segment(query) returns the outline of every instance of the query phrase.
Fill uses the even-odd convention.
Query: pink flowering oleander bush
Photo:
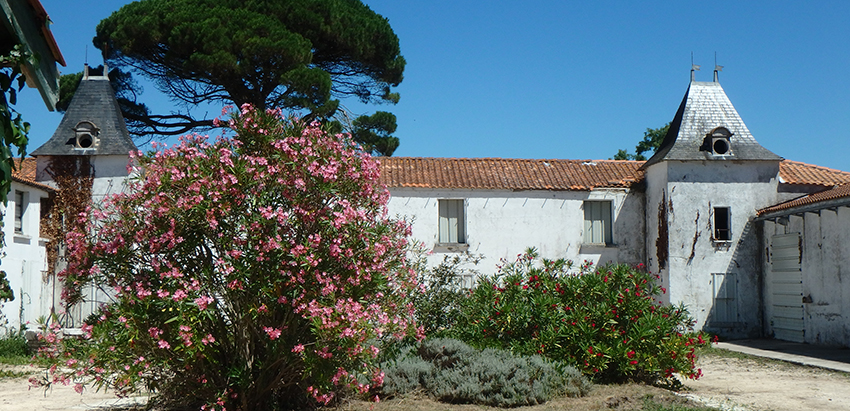
[[[705,334],[693,331],[693,321],[684,306],[664,305],[656,299],[667,291],[656,283],[657,276],[637,267],[620,264],[594,268],[591,263],[584,263],[576,273],[569,260],[539,260],[535,251],[531,249],[513,261],[503,264],[495,276],[481,278],[475,288],[469,292],[462,314],[452,332],[453,336],[479,347],[509,348],[512,352],[529,355],[538,354],[572,365],[601,383],[633,380],[676,384],[675,374],[687,378],[698,378],[701,374],[695,363],[695,349],[710,344]]]
[[[419,287],[407,260],[409,225],[386,215],[387,190],[378,183],[378,162],[360,150],[345,135],[329,135],[318,125],[283,119],[279,112],[260,112],[244,106],[229,122],[236,135],[211,142],[200,136],[185,136],[177,146],[134,156],[138,176],[126,193],[111,198],[103,209],[94,209],[82,217],[88,221],[86,231],[67,234],[68,265],[63,274],[68,305],[79,301],[81,287],[94,282],[109,290],[114,298],[83,326],[83,338],[62,338],[55,332],[44,335],[50,345],[40,352],[41,360],[52,366],[48,383],[90,383],[126,394],[142,388],[152,390],[155,403],[174,408],[247,410],[300,409],[328,403],[342,392],[353,390],[365,393],[382,382],[383,374],[376,366],[380,340],[422,335],[414,323],[408,295]]]

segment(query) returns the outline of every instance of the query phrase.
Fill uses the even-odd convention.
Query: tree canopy
[[[156,87],[185,109],[204,102],[220,102],[240,106],[247,103],[261,109],[277,107],[303,113],[312,118],[328,118],[339,108],[339,98],[354,97],[365,103],[398,102],[399,95],[391,90],[402,81],[405,61],[400,53],[399,42],[387,19],[374,12],[358,0],[141,0],[126,5],[99,23],[93,42],[104,54],[109,65],[123,72],[137,73],[151,80]],[[125,119],[137,124],[131,131],[135,134],[176,135],[196,127],[212,127],[212,119],[195,119],[185,110],[173,113],[152,115],[143,111],[125,112]]]
[[[643,154],[651,151],[650,156],[654,154],[661,145],[670,127],[669,121],[667,124],[659,128],[653,129],[647,128],[642,139],[637,145],[635,149],[635,154],[631,154],[621,148],[614,157],[614,160],[633,160],[644,161],[648,158]]]

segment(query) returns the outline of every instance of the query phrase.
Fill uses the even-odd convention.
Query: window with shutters
[[[583,243],[595,245],[613,245],[612,230],[612,201],[585,201],[583,205],[584,211],[584,230]]]
[[[24,215],[26,210],[25,197],[25,193],[21,191],[15,191],[14,202],[15,200],[14,209],[14,233],[19,234],[24,234]]]
[[[466,244],[466,238],[465,207],[465,201],[461,199],[454,199],[452,200],[438,200],[439,206],[439,233],[438,242],[445,244],[453,243],[456,244]]]

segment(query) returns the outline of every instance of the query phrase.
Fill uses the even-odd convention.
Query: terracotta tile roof
[[[830,200],[845,199],[850,199],[850,184],[844,184],[832,188],[783,203],[760,210],[757,213],[759,216],[773,212],[791,209],[797,207],[815,204]]]
[[[12,180],[17,182],[35,187],[50,192],[55,191],[52,187],[35,181],[36,173],[36,159],[34,158],[15,159],[15,171],[13,171]]]
[[[643,178],[643,173],[637,170],[644,163],[637,161],[590,160],[545,160],[486,158],[432,158],[386,157],[380,159],[381,167],[381,181],[389,188],[503,189],[508,190],[587,190],[600,187],[630,187]]]
[[[817,185],[827,187],[843,184],[850,183],[850,172],[846,172],[838,170],[787,160],[783,160],[780,164],[780,175],[782,183],[796,185]]]

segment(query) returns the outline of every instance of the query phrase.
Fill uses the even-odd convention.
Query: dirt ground
[[[77,393],[72,386],[57,385],[46,391],[41,388],[30,388],[28,377],[0,379],[0,411],[40,411],[44,410],[59,411],[76,411],[88,409],[101,409],[106,410],[139,402],[135,399],[117,399],[113,393],[97,392],[86,390],[81,394]],[[39,376],[43,372],[36,368],[25,366],[11,366],[0,364],[0,370],[6,370],[30,373],[30,376]]]
[[[813,410],[850,410],[850,374],[828,371],[816,368],[784,363],[775,361],[759,361],[710,355],[700,358],[699,364],[705,375],[698,380],[684,382],[688,390],[681,392],[686,396],[701,399],[704,404],[727,410],[749,410],[753,411],[770,410],[780,411]]]
[[[516,410],[533,411],[575,410],[582,411],[609,410],[630,411],[643,409],[646,399],[665,405],[694,406],[694,402],[729,411],[794,410],[850,410],[850,375],[772,361],[744,359],[712,354],[701,358],[699,364],[705,375],[697,381],[685,381],[686,388],[678,394],[657,388],[637,385],[609,386],[597,386],[589,396],[576,399],[566,398],[553,400],[546,404],[532,407],[521,407]],[[47,392],[37,388],[29,389],[26,378],[0,378],[0,411],[38,411],[42,410],[67,411],[86,409],[103,409],[128,404],[117,400],[109,393],[84,391],[82,395],[76,393],[72,386],[58,386]],[[431,411],[438,410],[463,411],[494,410],[493,408],[471,405],[453,405],[441,404],[425,399],[408,398],[385,401],[377,404],[354,401],[339,406],[338,411],[386,411],[409,410]],[[2,369],[26,370],[26,367],[12,367],[0,365]]]

